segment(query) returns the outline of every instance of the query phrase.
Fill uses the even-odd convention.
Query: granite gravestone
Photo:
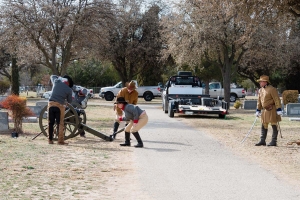
[[[288,103],[286,106],[286,115],[289,117],[300,117],[300,103]]]
[[[8,112],[0,112],[0,131],[7,130],[9,129],[8,118]]]
[[[245,100],[243,106],[244,109],[247,110],[256,110],[257,106],[257,100]]]

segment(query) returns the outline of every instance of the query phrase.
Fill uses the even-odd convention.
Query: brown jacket
[[[259,89],[258,96],[257,108],[258,110],[262,110],[261,121],[263,124],[267,124],[269,123],[273,124],[277,124],[277,122],[281,121],[281,116],[277,115],[277,109],[280,108],[281,108],[281,101],[278,95],[278,90],[270,85],[269,85]]]
[[[116,99],[119,97],[124,97],[126,101],[130,104],[132,104],[136,105],[138,101],[138,92],[135,90],[134,90],[130,93],[128,92],[127,87],[125,87],[121,89],[118,93]],[[118,115],[122,115],[122,110],[116,106],[116,110]]]

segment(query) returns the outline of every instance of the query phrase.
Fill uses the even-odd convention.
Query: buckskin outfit
[[[53,137],[54,127],[55,121],[58,125],[57,124],[58,132],[58,144],[63,145],[69,144],[64,142],[64,125],[65,105],[65,101],[66,99],[68,103],[72,103],[72,91],[73,83],[72,79],[68,76],[66,75],[63,77],[59,77],[55,75],[51,75],[50,79],[53,84],[52,94],[51,95],[49,99],[48,106],[48,126],[49,144],[53,144]]]
[[[258,96],[257,107],[256,115],[257,117],[261,116],[262,127],[261,128],[261,139],[259,143],[255,144],[257,146],[265,146],[266,144],[265,140],[266,140],[268,129],[268,124],[270,123],[272,127],[273,130],[272,139],[268,146],[277,146],[278,126],[278,122],[281,121],[282,110],[281,109],[281,101],[279,97],[277,89],[270,85],[269,77],[264,75],[260,77],[260,79],[256,81],[260,83],[261,87],[258,92]]]
[[[138,143],[135,147],[143,147],[143,143],[139,134],[138,131],[147,124],[148,120],[148,115],[147,115],[145,110],[143,110],[137,106],[132,104],[128,104],[123,97],[119,97],[115,103],[118,107],[124,111],[125,117],[119,116],[119,120],[122,121],[129,121],[129,122],[125,128],[125,143],[119,145],[124,146],[130,146],[130,133],[132,133],[135,137]]]
[[[116,98],[121,97],[123,97],[127,103],[131,104],[136,105],[138,101],[138,93],[136,90],[136,85],[134,81],[130,81],[129,83],[126,83],[126,87],[122,88],[118,93],[116,97]],[[121,116],[123,115],[123,111],[119,108],[116,106],[114,106],[114,108],[116,111],[116,116],[113,130],[113,134],[112,136],[114,139],[116,135],[115,132],[117,132],[120,123],[119,116]]]

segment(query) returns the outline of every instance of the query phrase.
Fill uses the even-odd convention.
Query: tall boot
[[[261,131],[261,138],[260,143],[259,141],[256,145],[255,143],[255,146],[266,146],[266,142],[265,142],[267,135],[268,129],[265,129],[263,125],[262,124]]]
[[[133,147],[135,147],[139,148],[143,147],[143,143],[140,136],[138,132],[134,132],[133,134],[136,139],[138,143],[138,144]]]
[[[277,125],[272,125],[273,132],[272,136],[272,140],[271,141],[267,146],[277,146],[277,140],[278,132]]]
[[[67,145],[69,144],[64,141],[64,128],[61,128],[61,125],[58,125],[57,130],[58,128],[58,140],[57,144],[60,145]]]
[[[116,136],[116,132],[118,131],[119,126],[119,122],[115,122],[114,124],[113,133],[111,137],[112,137],[114,140]]]
[[[121,143],[120,146],[130,146],[131,145],[130,142],[130,132],[125,132],[125,141],[122,145]]]

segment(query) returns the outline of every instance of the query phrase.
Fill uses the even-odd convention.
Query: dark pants
[[[53,140],[54,125],[56,122],[57,126],[57,131],[59,130],[60,116],[60,109],[57,107],[52,107],[54,106],[50,107],[48,112],[49,120],[49,140]]]

